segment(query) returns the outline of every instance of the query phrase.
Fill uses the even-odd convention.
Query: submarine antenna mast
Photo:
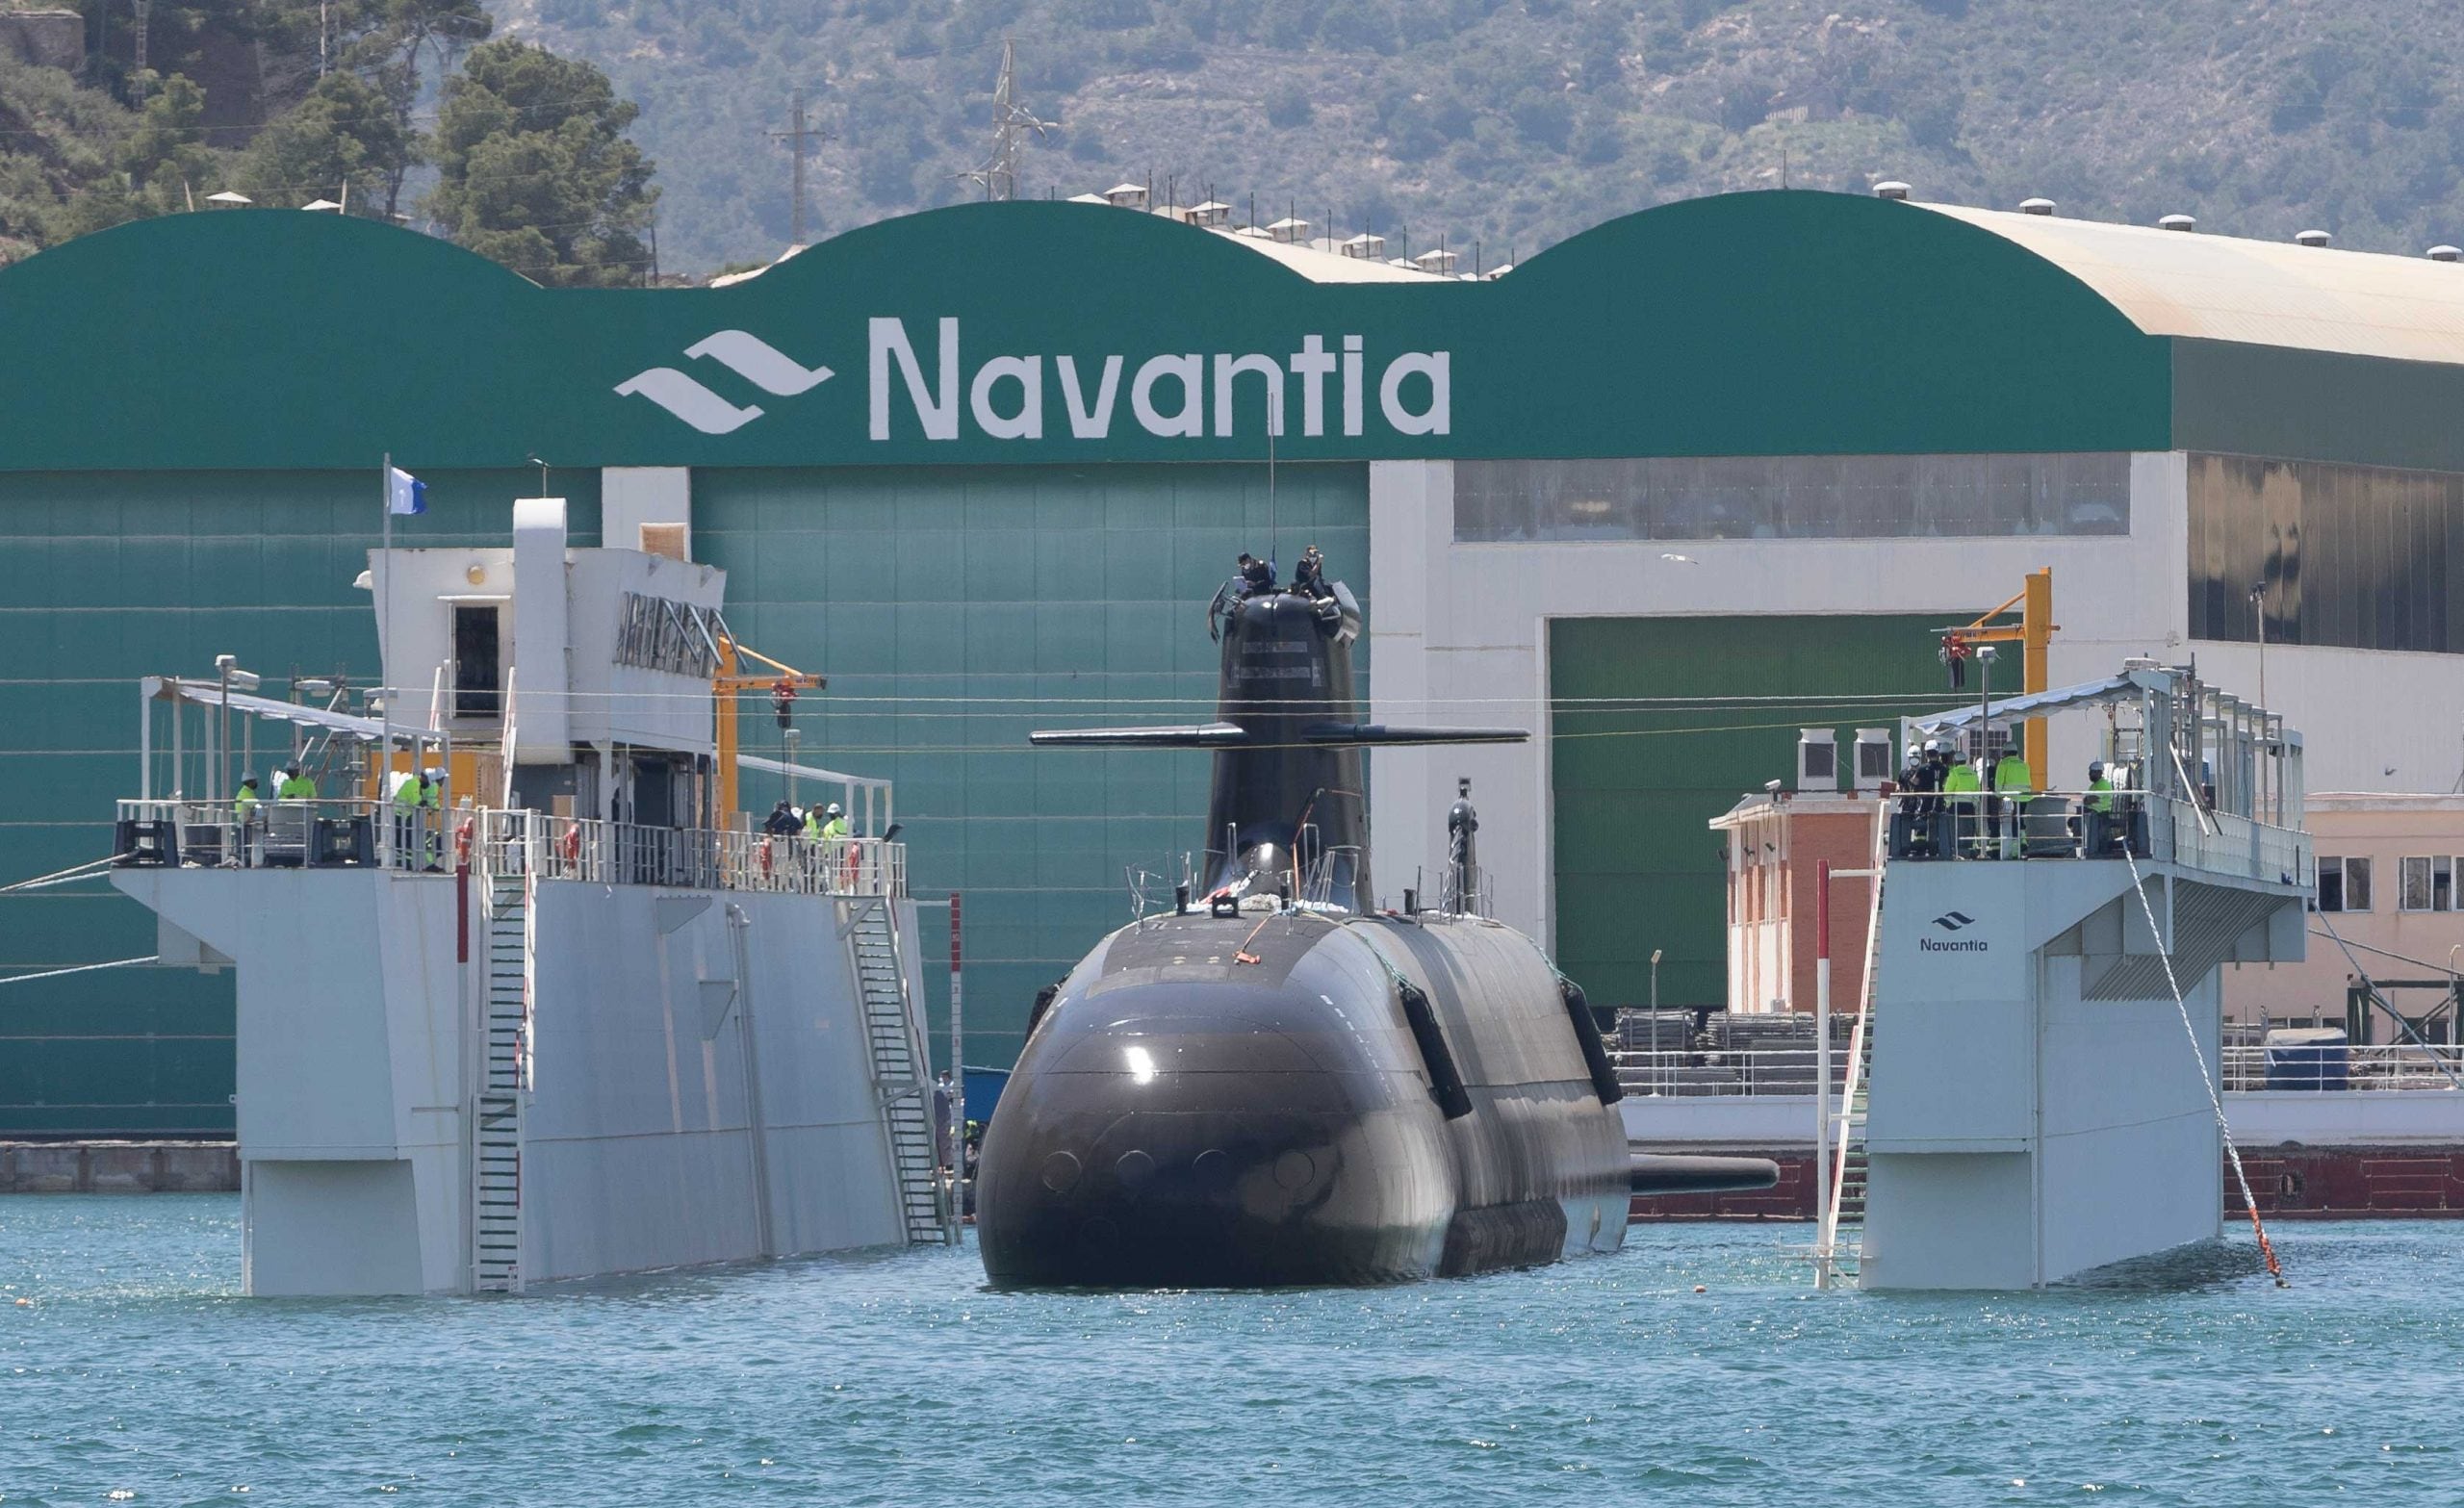
[[[1276,482],[1276,449],[1275,443],[1280,422],[1280,411],[1270,411],[1268,418],[1267,435],[1268,443],[1268,473],[1270,506],[1270,546],[1269,562],[1279,561],[1278,521]]]

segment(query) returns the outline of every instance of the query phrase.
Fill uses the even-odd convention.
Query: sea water
[[[1370,1291],[1043,1293],[988,1291],[971,1248],[797,1261],[588,1283],[486,1299],[249,1300],[237,1296],[240,1242],[234,1197],[167,1196],[0,1198],[0,1503],[612,1503],[1428,1505],[1568,1501],[1785,1505],[2103,1501],[2232,1505],[2464,1502],[2464,1223],[2289,1224],[2276,1234],[2294,1287],[2271,1286],[2246,1234],[2086,1285],[2029,1294],[1874,1295],[1810,1291],[1801,1225],[1641,1226],[1622,1254],[1535,1270]]]

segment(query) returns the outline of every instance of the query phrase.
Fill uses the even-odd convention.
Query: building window
[[[2118,452],[2039,454],[1722,457],[1458,461],[1455,465],[1455,539],[1466,542],[1992,537],[2128,534],[2130,456]]]
[[[2372,883],[2372,861],[2367,857],[2322,857],[2317,860],[2318,883],[2312,909],[2323,912],[2367,912],[2373,909]]]
[[[2188,616],[2192,638],[2253,643],[2264,630],[2265,642],[2364,649],[2464,653],[2464,474],[2195,453],[2189,459]],[[2253,601],[2257,582],[2268,588]]]
[[[2412,912],[2449,912],[2456,909],[2455,860],[2448,856],[2405,856],[2400,861],[2400,909]]]

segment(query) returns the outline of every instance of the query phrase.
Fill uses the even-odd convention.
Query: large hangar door
[[[1651,952],[1663,949],[1658,992],[1662,1006],[1721,1006],[1726,1000],[1724,843],[1706,825],[1747,792],[1792,776],[1798,728],[1836,727],[1844,744],[1857,727],[1893,727],[1899,715],[1951,703],[1931,630],[1974,615],[1946,609],[1916,615],[1557,619],[1549,629],[1556,941],[1560,966],[1600,1005],[1643,1005],[1651,997]],[[2017,667],[1997,667],[2015,691]]]
[[[1367,465],[1283,463],[1270,481],[1265,464],[701,469],[694,473],[694,544],[703,557],[729,570],[729,623],[765,652],[830,677],[829,688],[797,703],[806,761],[893,780],[914,893],[964,892],[968,1060],[999,1067],[1014,1060],[1034,996],[1131,914],[1127,871],[1171,872],[1183,851],[1201,849],[1211,755],[1196,752],[1031,750],[1026,735],[1034,727],[1191,722],[1213,714],[1219,652],[1206,633],[1205,606],[1240,553],[1279,538],[1283,570],[1314,543],[1375,615],[1369,577]],[[947,971],[925,970],[937,1054],[946,1051]],[[767,716],[746,717],[747,747],[776,757],[783,745]],[[743,804],[757,813],[784,792],[772,778],[747,779]],[[1149,883],[1149,900],[1170,903],[1168,880]]]

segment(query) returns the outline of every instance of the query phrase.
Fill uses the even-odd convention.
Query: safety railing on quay
[[[367,800],[266,801],[243,812],[229,804],[179,800],[122,800],[116,805],[115,862],[126,867],[370,868],[446,872],[467,856],[485,870],[596,882],[845,896],[905,896],[905,844],[875,837],[813,838],[602,822],[518,809],[409,807]]]
[[[2302,1043],[2290,1045],[2228,1044],[2222,1048],[2222,1087],[2230,1091],[2455,1091],[2455,1076],[2464,1076],[2464,1046],[2402,1043],[2387,1044]]]
[[[1820,1068],[1818,1049],[1809,1041],[1806,1046],[1712,1049],[1610,1049],[1609,1056],[1621,1087],[1631,1096],[1711,1097],[1812,1096]],[[1848,1050],[1844,1040],[1834,1045],[1830,1065],[1835,1091],[1845,1083]]]
[[[2455,1091],[2451,1074],[2464,1076],[2464,1046],[2399,1044],[2299,1046],[2227,1045],[2222,1048],[2220,1086],[2228,1091]],[[1808,1046],[1708,1049],[1610,1050],[1619,1084],[1629,1095],[1707,1098],[1813,1096],[1818,1069],[1817,1049]],[[1845,1084],[1847,1048],[1837,1044],[1830,1057],[1835,1092]]]

